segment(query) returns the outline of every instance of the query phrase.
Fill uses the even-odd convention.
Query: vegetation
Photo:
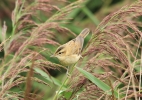
[[[11,21],[11,26],[4,21],[0,28],[0,68],[0,100],[142,100],[142,54],[142,42],[141,38],[142,34],[141,29],[142,31],[142,1],[129,1],[120,1],[116,4],[108,0],[104,1],[90,0],[87,1],[83,0],[71,1],[61,0],[18,0],[11,3],[15,2],[15,7],[12,13]],[[86,39],[82,54],[83,58],[72,67],[72,71],[70,77],[66,73],[67,67],[60,64],[58,60],[50,57],[59,45],[65,43],[76,36],[84,27],[90,28],[92,31]],[[92,12],[95,6],[95,14]]]

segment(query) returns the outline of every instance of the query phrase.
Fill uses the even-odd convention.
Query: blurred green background
[[[93,32],[97,26],[103,19],[104,17],[113,12],[116,11],[122,7],[126,5],[128,5],[138,0],[86,0],[86,2],[79,8],[77,8],[71,12],[68,16],[69,19],[68,23],[63,24],[62,26],[64,26],[72,30],[74,33],[79,34],[83,28],[87,28],[86,27],[91,29],[91,32]],[[5,20],[8,27],[7,34],[7,38],[11,35],[12,31],[12,26],[11,15],[13,10],[15,6],[15,0],[1,0],[0,3],[0,25],[1,27]],[[74,38],[76,36],[69,34],[62,34],[64,35],[57,34],[57,36],[55,37],[60,44],[63,44],[70,40]],[[56,2],[56,0],[54,0],[51,2],[60,8],[66,5],[75,1],[77,0],[66,0],[66,2],[59,2],[61,1]],[[46,15],[45,17],[45,13],[41,12],[39,12],[39,16],[40,18],[43,22],[47,19],[48,19]],[[85,45],[89,40],[91,36],[90,34],[85,40]],[[53,49],[54,52],[57,47],[51,47],[53,46],[49,47]],[[0,52],[0,57],[3,57],[3,52]],[[58,64],[58,60],[54,59],[56,63],[57,62]],[[32,0],[27,0],[30,2],[32,2]],[[54,74],[54,70],[52,73]],[[55,75],[57,74],[55,71]],[[56,38],[57,37],[59,38]]]
[[[88,0],[83,4],[85,5],[80,5],[83,7],[77,8],[71,12],[68,16],[68,18],[72,18],[67,22],[69,23],[63,23],[62,26],[64,26],[72,30],[74,33],[79,34],[82,29],[86,28],[86,27],[91,29],[91,33],[94,31],[98,24],[102,21],[104,17],[113,12],[118,10],[119,9],[124,6],[132,3],[136,1],[137,0]],[[1,27],[2,25],[5,20],[6,22],[7,27],[8,25],[7,38],[11,35],[12,31],[12,26],[11,15],[13,10],[15,6],[15,0],[0,0],[0,23]],[[54,88],[45,89],[45,85],[38,84],[40,83],[35,82],[33,87],[37,87],[46,94],[44,98],[50,98],[53,94],[54,96],[53,91],[55,91],[57,87],[53,84],[51,82],[50,87],[54,87]],[[65,43],[70,40],[74,38],[76,36],[69,34],[59,34],[56,36],[56,41],[57,41],[61,44]],[[61,71],[55,70],[51,70],[49,71],[51,75],[59,79],[62,79],[63,74],[61,73],[65,73],[65,70]],[[68,2],[56,2],[56,0],[52,0],[54,1],[52,3],[56,5],[60,8],[72,2],[73,2],[77,0],[65,0]],[[40,20],[41,18],[43,22],[47,19],[47,15],[46,17],[43,12],[39,12],[40,14]],[[59,63],[57,59],[52,59],[48,57],[51,55],[47,55],[47,58],[53,62],[58,63]],[[91,34],[85,39],[85,45],[89,40],[91,36]],[[52,47],[54,46],[50,47],[53,51],[54,52],[57,47]],[[3,51],[1,52],[0,53],[0,57],[2,58],[4,53]],[[24,86],[25,85],[20,85],[19,87],[21,90]],[[15,87],[15,91],[18,91],[17,87],[16,89]],[[29,0],[30,3],[33,0]],[[43,80],[47,81],[48,80],[43,79]],[[43,77],[40,77],[41,80]],[[39,77],[38,74],[37,77]],[[48,83],[50,82],[46,82]]]
[[[105,16],[119,9],[125,5],[128,5],[138,0],[86,0],[86,1],[82,7],[74,10],[68,16],[68,18],[71,18],[69,22],[62,25],[65,26],[72,30],[74,33],[79,34],[79,33],[82,29],[86,27],[90,28],[92,32],[94,31],[97,26],[102,20]],[[11,15],[13,10],[15,6],[15,0],[1,0],[0,3],[0,26],[1,24],[1,27],[5,20],[8,27],[7,34],[7,38],[11,35],[12,31],[12,26]],[[57,41],[61,44],[65,43],[73,38],[74,38],[74,36],[69,34],[65,34],[64,37],[61,35],[57,36]],[[67,2],[59,2],[61,1],[56,2],[56,0],[54,0],[51,2],[60,8],[72,2],[77,1],[75,0],[64,0]],[[41,18],[43,22],[44,21],[47,19],[47,16],[41,12],[40,15],[40,20]],[[87,37],[86,41],[85,39],[85,45],[87,40],[88,41],[91,38]],[[3,56],[3,52],[1,52],[0,55],[1,58]],[[32,2],[32,0],[27,0],[30,2]]]

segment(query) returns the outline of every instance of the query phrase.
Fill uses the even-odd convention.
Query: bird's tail
[[[89,34],[90,30],[91,29],[85,28],[85,30],[84,28],[78,36],[80,36],[84,38]]]

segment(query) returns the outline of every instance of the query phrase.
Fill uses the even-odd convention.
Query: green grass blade
[[[55,78],[51,76],[49,78],[49,75],[40,69],[39,68],[35,68],[33,69],[47,80],[54,83],[55,85],[60,86],[62,85],[60,81]],[[63,88],[66,88],[64,85]]]
[[[82,69],[83,68],[76,67],[83,75],[95,84],[107,94],[110,95],[112,95],[112,92],[110,87],[106,84],[94,76],[90,73]],[[118,98],[118,94],[114,89],[114,95],[117,99]]]
[[[92,21],[96,26],[100,23],[98,19],[93,15],[87,7],[83,7],[82,10]]]

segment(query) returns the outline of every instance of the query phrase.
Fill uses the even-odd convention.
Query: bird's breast
[[[69,65],[74,64],[80,59],[81,55],[73,54],[75,55],[66,56],[61,59],[59,57],[59,59],[61,62],[62,63],[65,65]]]

